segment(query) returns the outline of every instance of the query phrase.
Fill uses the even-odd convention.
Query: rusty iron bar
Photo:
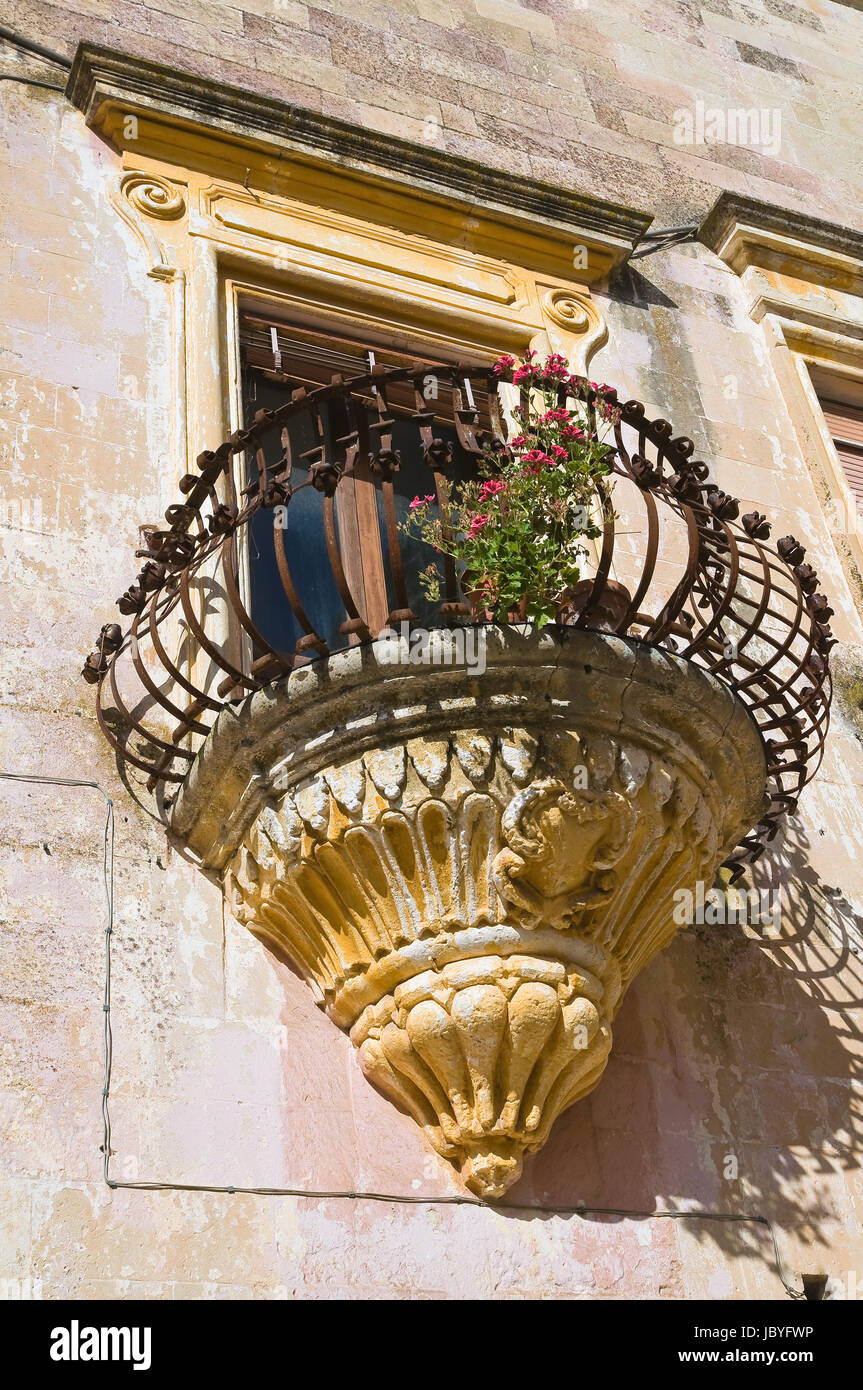
[[[382,367],[308,391],[302,387],[274,411],[259,411],[252,423],[197,459],[198,472],[180,479],[181,501],[166,509],[167,528],[147,532],[141,571],[117,605],[132,621],[125,634],[116,622],[104,625],[82,674],[97,687],[97,720],[119,760],[147,774],[149,787],[180,782],[220,708],[332,649],[315,628],[293,566],[285,528],[272,524],[272,550],[284,600],[300,633],[292,651],[280,652],[262,635],[243,590],[240,558],[258,514],[288,508],[299,492],[320,498],[318,524],[332,580],[344,611],[339,646],[374,640],[363,576],[362,528],[345,520],[338,491],[361,477],[380,501],[383,542],[391,586],[387,623],[415,620],[408,602],[408,572],[397,520],[396,482],[402,461],[393,434],[399,417],[415,431],[417,455],[429,468],[445,534],[451,525],[448,478],[457,462],[474,469],[487,443],[504,454],[508,427],[498,384],[512,378],[467,365],[414,362],[403,368]],[[599,563],[578,602],[562,605],[558,621],[615,633],[674,652],[722,680],[747,707],[761,732],[767,763],[769,809],[726,861],[735,877],[762,854],[822,759],[831,706],[829,608],[800,542],[789,536],[769,546],[770,523],[757,512],[740,518],[738,501],[720,491],[687,437],[675,437],[667,420],[650,420],[639,401],[614,398],[611,473],[643,513],[646,532],[640,554],[626,553],[627,563],[640,568],[631,591],[612,579],[617,521],[607,482],[596,488],[602,524]],[[441,623],[486,620],[459,589],[455,563],[445,557]],[[679,577],[668,595],[657,582],[662,542],[673,520],[685,530],[684,552],[673,555]],[[301,417],[314,444],[301,455],[308,477],[300,484],[288,426]],[[558,399],[577,394],[594,424],[603,404],[589,382],[573,379]],[[232,470],[236,458],[253,460],[252,482],[236,488]],[[276,435],[283,448],[276,464],[268,464],[264,446]],[[446,389],[430,402],[423,393],[429,373]],[[169,655],[168,622],[179,627],[180,650]],[[214,594],[220,599],[217,629],[208,608]],[[614,589],[617,605],[602,606]],[[397,395],[414,406],[393,405]]]

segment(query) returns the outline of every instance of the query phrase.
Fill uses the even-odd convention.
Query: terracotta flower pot
[[[587,618],[583,625],[590,630],[612,632],[616,630],[631,603],[631,595],[627,587],[613,580],[607,580],[596,601],[590,603],[595,583],[591,578],[580,581],[573,589],[567,591],[558,608],[557,621],[563,625],[573,625],[587,610]]]

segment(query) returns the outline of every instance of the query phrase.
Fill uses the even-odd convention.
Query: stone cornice
[[[436,148],[381,133],[278,100],[106,48],[82,43],[76,53],[67,88],[68,99],[82,112],[88,125],[115,147],[146,153],[147,136],[139,132],[133,144],[123,133],[124,120],[132,114],[171,130],[169,144],[193,166],[196,136],[217,137],[223,146],[241,147],[247,165],[257,152],[295,160],[409,194],[430,203],[444,203],[464,215],[505,225],[588,249],[587,280],[599,281],[627,257],[653,219],[649,214],[490,167]]]
[[[786,209],[734,193],[722,192],[701,227],[699,239],[739,275],[751,267],[772,271],[802,280],[855,294],[863,294],[863,232],[802,213]]]

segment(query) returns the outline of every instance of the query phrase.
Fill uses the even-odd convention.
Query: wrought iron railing
[[[372,491],[387,598],[384,628],[418,619],[409,601],[410,557],[399,524],[398,451],[393,442],[396,426],[431,475],[443,522],[447,523],[447,480],[456,468],[471,473],[486,442],[508,438],[505,393],[518,390],[490,371],[417,363],[405,368],[382,368],[307,392],[303,389],[197,460],[199,472],[181,479],[182,500],[166,510],[167,528],[149,532],[141,572],[117,603],[130,625],[106,624],[84,667],[84,678],[98,684],[98,723],[123,763],[147,773],[150,790],[181,782],[222,705],[289,673],[297,664],[376,637],[381,630],[360,590],[362,530],[343,525],[338,492],[360,481]],[[719,489],[686,437],[676,437],[666,420],[649,420],[638,401],[627,401],[611,434],[613,502],[600,501],[602,533],[590,575],[560,610],[558,622],[632,637],[676,654],[716,675],[744,702],[760,729],[767,758],[769,807],[729,860],[733,870],[758,857],[820,763],[828,723],[831,689],[828,665],[831,610],[800,542],[788,535],[771,547],[769,522],[755,511],[739,518],[739,503]],[[303,494],[303,546],[313,531],[341,619],[328,634],[316,628],[306,560],[298,568],[288,520]],[[280,605],[291,618],[291,645],[274,640],[250,596],[249,545],[279,580],[264,606],[269,620]],[[445,561],[442,598],[432,621],[447,624],[481,620],[460,589],[455,564]],[[585,383],[584,402],[592,412],[597,394]],[[439,388],[435,400],[427,399],[430,374]],[[245,476],[235,483],[236,461],[245,462]]]

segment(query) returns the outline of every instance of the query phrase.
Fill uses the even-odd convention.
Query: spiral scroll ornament
[[[125,197],[135,210],[149,217],[161,220],[176,220],[184,215],[186,208],[185,200],[179,190],[167,180],[156,175],[146,173],[132,172],[121,179],[121,188]]]

